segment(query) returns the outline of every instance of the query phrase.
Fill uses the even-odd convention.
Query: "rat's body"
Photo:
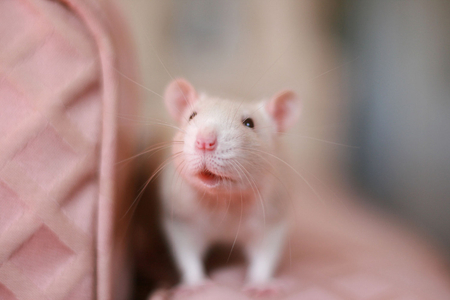
[[[198,95],[190,84],[183,80],[176,80],[168,86],[165,96],[167,106],[181,130],[174,136],[173,159],[164,171],[162,182],[163,208],[163,225],[177,265],[182,275],[182,284],[195,286],[206,280],[202,261],[205,251],[215,242],[227,242],[231,245],[238,243],[242,246],[248,258],[249,266],[247,277],[249,285],[262,285],[270,281],[276,268],[284,242],[287,221],[286,216],[289,205],[289,200],[277,169],[279,149],[277,135],[291,126],[297,119],[299,110],[296,96],[291,92],[281,93],[269,101],[248,104]]]

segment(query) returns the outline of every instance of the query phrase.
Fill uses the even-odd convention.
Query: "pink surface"
[[[126,279],[117,284],[115,266],[122,264],[123,259],[114,244],[114,210],[119,201],[125,180],[117,181],[114,163],[131,142],[121,139],[116,126],[120,97],[136,98],[135,88],[123,83],[114,69],[134,71],[122,61],[130,61],[123,46],[118,46],[117,39],[127,44],[122,29],[116,31],[122,24],[108,4],[94,1],[74,1],[21,0],[17,1],[0,1],[0,120],[0,299],[36,300],[43,299],[123,299],[128,284]],[[132,110],[134,102],[129,100],[127,108]],[[119,176],[126,176],[126,170]]]
[[[342,191],[330,194],[325,191],[320,191],[325,199],[334,199],[333,203],[326,204],[318,202],[316,197],[307,194],[301,185],[296,193],[291,231],[282,262],[273,284],[277,289],[277,293],[272,296],[257,299],[298,300],[383,300],[412,299],[423,300],[434,299],[445,300],[450,299],[450,279],[448,266],[434,248],[402,226],[378,213],[356,204],[360,199],[349,192]],[[253,299],[243,291],[245,286],[245,265],[239,265],[216,269],[210,275],[213,282],[190,294],[178,292],[176,287],[170,290],[161,289],[148,297],[153,300],[176,299],[201,300],[206,299]]]

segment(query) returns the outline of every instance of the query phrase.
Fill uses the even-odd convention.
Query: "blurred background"
[[[288,142],[292,164],[303,171],[307,178],[319,178],[321,183],[311,179],[313,185],[345,186],[362,195],[369,207],[378,207],[409,223],[414,230],[432,237],[450,258],[450,0],[397,0],[393,1],[349,0],[245,0],[190,0],[120,0],[119,4],[132,30],[141,66],[141,84],[154,92],[141,89],[146,100],[141,111],[148,117],[169,120],[161,96],[172,77],[184,77],[200,90],[224,97],[254,100],[270,96],[282,89],[291,88],[299,94],[303,104],[302,119],[292,133],[283,137]],[[169,133],[155,126],[142,126],[142,134],[147,137],[146,144]]]

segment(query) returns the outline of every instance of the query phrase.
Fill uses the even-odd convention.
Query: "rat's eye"
[[[244,125],[250,128],[254,128],[254,123],[252,119],[250,118],[246,118],[243,122]]]
[[[189,119],[189,121],[193,119],[197,114],[198,113],[194,111],[190,116]]]

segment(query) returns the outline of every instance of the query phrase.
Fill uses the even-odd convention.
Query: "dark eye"
[[[194,111],[190,116],[189,119],[189,121],[193,119],[197,114],[198,113]]]
[[[254,128],[254,123],[252,119],[250,118],[246,118],[243,122],[244,125],[250,128]]]

